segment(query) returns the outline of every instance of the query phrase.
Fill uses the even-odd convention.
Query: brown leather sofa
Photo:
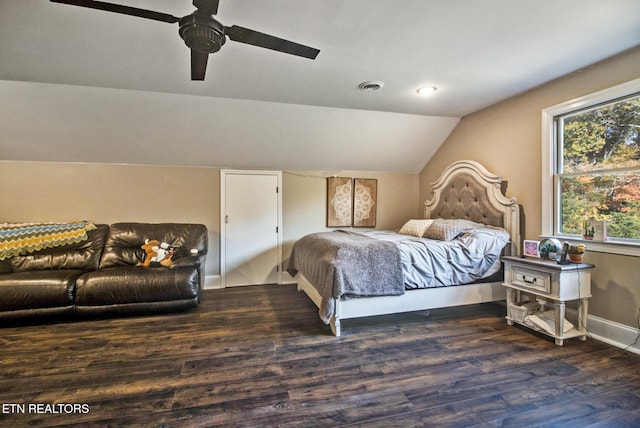
[[[204,282],[204,268],[208,245],[207,227],[199,224],[164,223],[160,224],[138,223],[118,223],[111,225],[97,225],[96,229],[88,232],[88,240],[78,243],[44,250],[0,261],[0,319],[18,319],[38,316],[124,314],[182,310],[197,307]],[[147,239],[166,242],[176,249],[170,267],[158,266],[143,267],[136,265],[145,259],[145,252],[141,247]]]

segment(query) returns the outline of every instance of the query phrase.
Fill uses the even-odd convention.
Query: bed
[[[424,218],[404,226],[424,227],[415,237],[402,230],[406,240],[391,232],[371,231],[363,233],[341,230],[308,235],[298,240],[294,245],[287,269],[297,280],[298,290],[306,293],[319,309],[320,318],[329,325],[336,336],[341,336],[341,320],[505,300],[505,289],[502,285],[500,255],[519,255],[521,239],[520,230],[520,209],[515,198],[503,196],[503,178],[490,172],[476,161],[460,160],[447,167],[436,182],[432,183],[433,197],[425,203]],[[420,262],[439,266],[452,264],[450,259],[463,258],[463,267],[448,266],[449,273],[427,272],[427,279],[416,279],[416,272],[407,272],[407,266],[416,265],[415,255],[407,256],[404,245],[418,245],[422,248],[431,248],[439,239],[446,248],[421,252],[433,253],[446,252],[444,262],[436,260]],[[476,235],[495,234],[494,240],[500,244],[499,254],[495,254],[496,243],[488,244],[494,253],[479,273],[474,271],[476,261],[469,262],[467,245],[477,246]],[[430,243],[416,236],[436,229],[438,233],[452,236],[432,238]],[[417,288],[415,282],[425,282],[425,288]],[[462,249],[453,248],[463,242]],[[429,268],[420,268],[420,275]]]

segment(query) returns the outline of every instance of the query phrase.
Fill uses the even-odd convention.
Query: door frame
[[[278,284],[282,284],[282,238],[283,234],[282,221],[282,171],[268,170],[245,170],[221,169],[220,172],[220,284],[222,288],[226,288],[225,270],[226,256],[225,257],[226,247],[225,215],[226,211],[226,179],[227,175],[265,175],[276,176],[277,180],[277,235],[277,271],[276,280]]]

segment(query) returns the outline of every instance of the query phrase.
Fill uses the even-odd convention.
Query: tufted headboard
[[[510,255],[519,255],[521,242],[520,231],[520,210],[515,197],[508,198],[502,194],[502,178],[489,172],[480,163],[470,160],[462,160],[453,163],[445,169],[438,180],[432,183],[433,191],[433,197],[425,203],[425,218],[465,219],[480,223],[501,227],[508,231],[511,237],[511,241],[505,252]]]

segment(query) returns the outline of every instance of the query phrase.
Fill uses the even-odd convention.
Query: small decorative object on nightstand
[[[567,265],[561,265],[553,261],[527,258],[509,257],[501,257],[504,264],[504,285],[507,289],[507,322],[510,326],[515,323],[523,325],[555,338],[556,345],[562,345],[565,339],[577,337],[585,341],[587,332],[586,327],[588,304],[588,300],[591,296],[591,283],[590,272],[595,266],[591,264],[579,263],[574,263]],[[578,302],[578,323],[574,326],[565,319],[565,302],[574,300]],[[549,304],[553,308],[546,308]]]
[[[582,263],[582,257],[585,251],[586,247],[584,244],[579,244],[577,245],[570,245],[568,248],[568,256],[571,262],[574,263]]]

